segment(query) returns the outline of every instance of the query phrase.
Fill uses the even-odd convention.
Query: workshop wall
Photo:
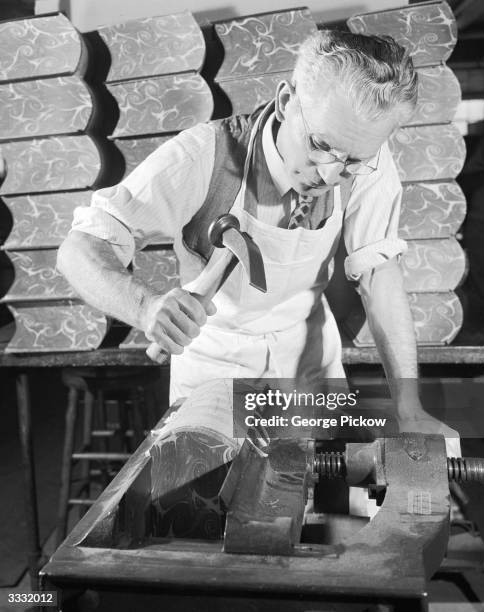
[[[96,0],[36,0],[35,7],[36,14],[61,10],[67,15],[75,27],[82,32],[93,30],[103,25],[112,25],[131,19],[175,13],[185,10],[192,12],[196,20],[201,24],[211,21],[264,12],[282,10],[299,6],[307,6],[316,22],[321,23],[345,19],[354,14],[371,11],[383,10],[408,4],[408,0],[338,0],[333,1],[309,0],[302,2],[291,0],[235,0],[229,2],[225,0],[152,0],[104,0],[100,2]]]

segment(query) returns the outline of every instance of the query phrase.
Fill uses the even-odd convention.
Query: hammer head
[[[248,277],[250,285],[265,293],[267,290],[266,280],[262,256],[259,248],[248,234],[240,230],[240,225],[238,220],[234,215],[228,214],[223,214],[213,221],[209,229],[209,240],[218,248],[228,248],[240,263]]]

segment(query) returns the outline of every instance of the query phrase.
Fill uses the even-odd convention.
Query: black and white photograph
[[[0,612],[484,612],[484,0],[308,0],[305,5],[279,0],[0,0]]]

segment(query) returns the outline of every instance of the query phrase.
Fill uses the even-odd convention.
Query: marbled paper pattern
[[[252,76],[289,70],[293,68],[300,43],[308,36],[318,30],[307,8],[291,10],[239,18],[215,24],[215,30],[224,47],[225,53],[224,61],[216,77],[217,82],[222,80]]]
[[[3,301],[35,300],[56,299],[75,297],[75,293],[63,276],[56,269],[57,248],[37,250],[9,251],[8,255],[14,267],[15,275],[14,281]]]
[[[6,353],[35,352],[74,351],[88,350],[98,348],[106,332],[107,326],[106,318],[96,310],[86,305],[66,301],[40,305],[32,304],[9,304],[9,309],[14,315],[16,327],[15,334],[6,349]]]
[[[405,184],[403,187],[402,206],[399,224],[399,236],[404,239],[446,238],[456,234],[464,220],[466,212],[466,202],[464,194],[458,184],[454,181],[446,182],[430,182]]]
[[[129,138],[117,139],[115,142],[116,146],[122,153],[125,163],[125,170],[124,177],[133,170],[153,152],[165,142],[172,138],[171,134],[170,136],[165,136],[138,138]]]
[[[62,14],[11,21],[0,23],[0,38],[2,45],[0,56],[0,81],[17,80],[64,74],[71,74],[82,68],[83,44],[78,33],[65,16]]]
[[[264,103],[266,103],[274,98],[277,86],[280,81],[290,78],[292,71],[288,71],[272,74],[222,81],[219,84],[231,102],[233,114],[249,114]]]
[[[55,137],[25,141],[2,143],[1,152],[7,163],[7,173],[6,178],[0,189],[0,194],[14,194],[88,188],[94,184],[101,168],[101,160],[99,152],[91,137],[84,136],[77,136]]]
[[[463,324],[463,313],[462,306],[456,294],[452,292],[445,293],[409,293],[408,297],[412,314],[417,341],[418,345],[440,345],[449,344],[456,336]],[[367,322],[362,306],[350,314],[345,324],[351,335],[355,335],[353,341],[356,346],[371,346],[375,344]]]
[[[162,294],[167,292],[180,284],[177,266],[177,259],[172,249],[164,249],[162,250],[148,250],[137,252],[133,262],[133,272],[136,277],[145,282],[154,290]]]
[[[206,82],[197,74],[183,74],[170,76],[112,84],[107,86],[118,103],[120,114],[119,120],[112,137],[130,136],[178,131],[191,127],[200,122],[208,121],[211,117],[213,110],[213,100],[211,92]]]
[[[461,246],[455,238],[448,238],[444,239],[418,240],[408,240],[408,251],[402,256],[401,263],[404,279],[404,287],[407,292],[442,292],[453,290],[463,282],[467,270],[465,254]]]
[[[349,28],[353,33],[370,34],[386,34],[391,36],[410,52],[415,66],[438,64],[448,59],[456,43],[457,37],[457,27],[452,11],[446,2],[427,2],[407,7],[352,16],[347,22]]]
[[[13,226],[4,247],[8,249],[44,247],[58,247],[66,236],[71,226],[74,209],[78,206],[89,206],[93,191],[79,191],[75,192],[40,194],[12,197],[4,197],[3,200],[13,217]]]
[[[228,463],[235,455],[233,443],[216,432],[203,427],[201,431],[177,431],[167,435],[151,449],[152,462],[151,475],[152,489],[151,493],[152,505],[152,533],[159,537],[184,537],[208,539],[220,539],[223,534],[223,512],[220,504],[219,493],[228,471]]]
[[[117,25],[98,29],[99,34],[108,48],[111,56],[111,63],[106,82],[125,80],[143,77],[191,71],[200,71],[205,57],[205,42],[200,28],[190,12],[184,12],[171,15],[133,20]]]
[[[59,134],[72,134],[86,129],[93,112],[93,104],[90,93],[85,83],[78,76],[70,76],[12,83],[0,85],[0,139],[31,138]]]
[[[388,141],[401,181],[410,182],[416,181],[452,179],[458,175],[463,166],[466,152],[464,140],[456,126],[452,124],[431,125],[401,128]]]
[[[409,124],[444,123],[452,120],[454,117],[461,99],[461,90],[459,82],[451,69],[446,66],[433,66],[418,69],[418,101],[416,109],[408,123]]]

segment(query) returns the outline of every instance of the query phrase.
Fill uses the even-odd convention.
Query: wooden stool
[[[71,368],[62,370],[62,381],[69,388],[61,474],[61,482],[56,539],[57,547],[64,539],[67,532],[69,506],[89,507],[95,501],[91,496],[91,486],[97,477],[101,476],[101,484],[104,488],[143,439],[148,431],[159,419],[169,405],[162,395],[162,376],[160,367],[146,368]],[[81,486],[74,497],[70,497],[73,463],[82,461],[80,473]],[[75,450],[76,421],[81,404],[83,409],[82,439],[79,450]],[[98,469],[90,469],[93,461],[98,462]]]

